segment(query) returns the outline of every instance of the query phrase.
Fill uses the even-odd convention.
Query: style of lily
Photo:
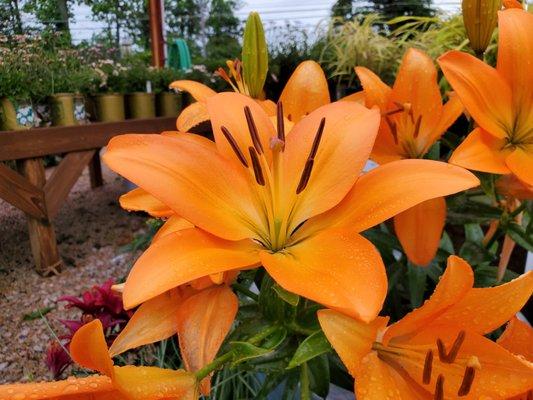
[[[388,164],[359,177],[373,144],[380,120],[379,112],[351,102],[336,102],[319,108],[304,118],[286,133],[282,108],[278,106],[277,130],[270,118],[254,100],[237,93],[222,93],[207,99],[207,105],[216,143],[193,134],[157,135],[123,135],[112,139],[103,158],[110,167],[152,195],[194,226],[165,236],[158,240],[138,259],[126,281],[123,299],[126,308],[131,308],[174,288],[201,277],[263,265],[276,282],[287,290],[366,321],[374,319],[380,309],[387,290],[387,280],[382,260],[374,246],[359,233],[422,201],[460,191],[478,185],[478,179],[462,168],[427,160],[404,160]]]
[[[205,277],[166,292],[147,301],[138,308],[126,326],[112,344],[108,353],[113,357],[133,348],[163,340],[177,334],[179,338],[180,354],[187,371],[196,372],[214,360],[217,353],[232,325],[238,309],[238,298],[227,285],[234,279],[236,274],[224,274],[222,284],[217,284],[213,281],[218,277]],[[201,381],[200,390],[203,395],[208,395],[210,391],[210,376]],[[156,240],[169,232],[158,232]]]
[[[463,108],[458,98],[454,96],[443,106],[437,79],[437,72],[432,60],[422,51],[411,48],[404,55],[393,88],[388,86],[374,73],[363,67],[356,67],[355,70],[361,82],[367,107],[379,106],[382,117],[382,122],[371,156],[378,164],[385,164],[394,160],[423,158],[434,144],[457,118],[461,115]],[[445,224],[446,212],[446,202],[442,196],[422,203],[394,217],[394,227],[399,240],[409,260],[420,267],[429,264],[436,254]]]
[[[330,103],[330,97],[326,77],[320,65],[314,61],[309,60],[299,64],[286,84],[279,99],[283,104],[284,114],[290,123],[296,123],[304,116],[321,106]],[[171,88],[187,92],[197,101],[185,108],[177,118],[177,130],[183,132],[188,132],[194,127],[209,120],[209,113],[207,109],[207,99],[214,96],[216,92],[207,86],[191,80],[179,80],[170,84]],[[217,71],[219,76],[226,80],[235,92],[249,95],[242,74],[242,64],[237,60],[227,62],[229,74],[221,68]],[[255,99],[271,117],[276,115],[276,105],[270,100]]]
[[[0,399],[5,400],[35,399],[94,400],[154,400],[158,399],[192,400],[198,398],[196,378],[194,374],[181,370],[174,370],[151,367],[123,366],[123,367],[114,366],[112,360],[109,356],[102,325],[99,320],[94,320],[78,330],[72,340],[70,347],[70,354],[74,361],[84,368],[98,371],[101,375],[94,375],[82,378],[71,377],[63,381],[0,385]]]
[[[387,399],[507,399],[525,392],[533,387],[533,368],[531,364],[515,356],[500,345],[482,336],[501,326],[522,308],[533,292],[533,273],[528,273],[504,285],[488,288],[473,288],[473,271],[465,261],[452,255],[448,260],[448,266],[430,299],[399,321],[387,327],[388,318],[380,317],[369,323],[364,323],[332,310],[319,310],[318,315],[319,321],[326,336],[355,380],[355,393],[358,400]]]
[[[440,57],[438,61],[447,79],[478,126],[474,129],[453,153],[450,162],[469,169],[498,174],[507,174],[512,173],[529,185],[533,185],[533,75],[530,70],[533,63],[533,15],[521,9],[513,8],[498,13],[499,36],[497,65],[495,69],[474,57],[458,51],[451,51]]]

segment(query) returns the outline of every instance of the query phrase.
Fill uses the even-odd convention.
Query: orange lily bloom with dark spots
[[[383,118],[371,157],[380,164],[384,164],[395,160],[423,158],[432,146],[461,114],[464,109],[455,95],[443,106],[437,79],[437,72],[432,60],[422,51],[412,48],[404,55],[396,80],[392,88],[383,83],[379,77],[365,67],[354,68],[364,89],[366,107],[379,106]],[[394,227],[399,240],[409,260],[417,265],[424,266],[430,263],[437,251],[445,224],[446,206],[444,198],[438,197],[422,203],[394,217]]]
[[[450,162],[470,169],[498,174],[514,174],[529,185],[533,185],[533,73],[533,15],[521,9],[512,8],[498,13],[499,37],[497,67],[493,68],[473,56],[457,51],[451,51],[440,57],[438,61],[446,77],[469,113],[478,125],[453,153]]]
[[[151,367],[122,366],[114,366],[108,352],[102,325],[99,320],[94,320],[80,328],[75,334],[70,345],[70,354],[74,361],[85,368],[97,371],[104,375],[95,375],[84,378],[77,378],[71,377],[64,381],[0,385],[0,399],[5,400],[41,399],[58,400],[165,400],[192,400],[198,398],[196,377],[192,374],[183,370],[174,370]]]
[[[320,65],[314,61],[308,60],[299,64],[287,82],[279,99],[283,104],[285,117],[292,123],[298,122],[301,118],[323,105],[331,103],[326,77]],[[195,81],[185,80],[179,80],[170,84],[171,88],[187,92],[197,101],[185,108],[177,118],[177,131],[187,132],[192,128],[210,119],[207,107],[207,99],[214,96],[216,92],[207,86]],[[248,95],[240,69],[241,62],[228,61],[229,75],[220,67],[217,73],[231,85],[235,92]],[[258,104],[271,116],[276,116],[276,105],[270,100],[257,100]]]
[[[127,279],[123,295],[125,307],[131,308],[174,288],[201,277],[263,265],[276,282],[287,290],[366,321],[373,320],[379,311],[387,291],[387,281],[383,263],[376,248],[359,233],[420,202],[476,186],[479,181],[469,171],[443,163],[426,160],[406,160],[388,164],[359,177],[373,145],[380,119],[379,112],[351,102],[338,102],[319,107],[285,132],[283,109],[278,108],[277,129],[262,108],[251,98],[235,93],[222,93],[207,99],[207,105],[216,143],[192,134],[158,135],[123,135],[112,139],[103,158],[110,167],[152,195],[194,226],[165,236],[153,243],[137,261]]]
[[[369,323],[364,323],[332,310],[319,310],[318,315],[322,329],[355,380],[355,392],[358,400],[407,399],[505,399],[525,392],[533,386],[533,366],[515,356],[501,346],[482,336],[501,326],[523,307],[533,292],[533,273],[528,273],[504,285],[488,288],[473,288],[473,271],[465,261],[452,255],[448,261],[448,266],[430,299],[399,321],[387,327],[388,318],[380,317]]]

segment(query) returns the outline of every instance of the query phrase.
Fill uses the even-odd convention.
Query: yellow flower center
[[[395,102],[396,108],[390,110],[382,114],[383,117],[393,137],[395,145],[398,146],[400,152],[404,158],[422,158],[425,153],[428,149],[424,148],[423,150],[418,149],[420,144],[418,139],[420,131],[422,119],[422,115],[420,115],[415,119],[413,109],[411,103],[403,103],[403,104]],[[402,129],[399,129],[399,125],[401,125]]]
[[[481,366],[478,358],[472,355],[459,357],[459,353],[465,338],[465,331],[461,331],[449,349],[447,349],[441,338],[437,339],[435,348],[429,348],[425,346],[389,344],[386,346],[376,341],[373,345],[373,350],[377,351],[379,358],[386,362],[394,368],[398,368],[402,369],[402,365],[414,363],[418,365],[423,366],[421,380],[424,385],[431,385],[434,381],[434,389],[429,391],[434,393],[434,400],[444,400],[444,387],[446,379],[446,373],[443,371],[451,371],[451,367],[459,368],[463,370],[463,376],[461,384],[457,392],[457,396],[461,397],[469,394],[472,387],[475,377],[476,370],[480,370]],[[438,373],[436,379],[433,379],[437,369],[443,372]]]

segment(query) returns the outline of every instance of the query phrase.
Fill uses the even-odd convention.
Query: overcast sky
[[[284,24],[287,20],[312,29],[328,17],[331,7],[336,0],[242,0],[243,7],[235,13],[244,20],[250,11],[258,11],[266,25],[275,24]],[[71,28],[74,40],[78,41],[91,38],[92,34],[100,30],[105,24],[91,20],[91,16],[90,9],[85,6],[76,6],[74,13],[75,17],[71,22]],[[448,12],[452,13],[460,9],[460,0],[434,0],[433,2],[436,7]]]

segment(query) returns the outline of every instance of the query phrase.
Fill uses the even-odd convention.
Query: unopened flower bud
[[[485,51],[489,44],[494,30],[497,24],[497,13],[501,8],[502,4],[502,0],[462,0],[462,8],[464,23],[469,41],[470,41],[470,46],[477,54],[481,54]]]

